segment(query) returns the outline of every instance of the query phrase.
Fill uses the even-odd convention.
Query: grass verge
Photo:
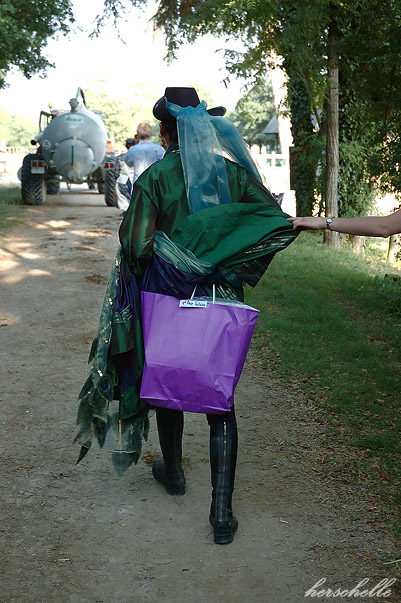
[[[383,261],[376,249],[367,252],[366,256],[357,256],[347,249],[336,250],[322,244],[320,234],[303,232],[290,247],[277,255],[264,278],[255,289],[246,291],[246,301],[261,310],[253,344],[267,364],[274,364],[277,370],[285,379],[298,384],[305,394],[302,398],[319,410],[319,417],[327,426],[328,445],[337,444],[338,455],[329,459],[340,476],[346,469],[349,483],[374,498],[377,512],[374,519],[378,522],[391,519],[396,530],[396,517],[401,511],[400,485],[401,481],[401,417],[400,413],[401,391],[400,353],[401,343],[401,281],[385,275],[401,276],[401,272]],[[378,509],[377,496],[383,501]],[[346,450],[347,460],[339,449]]]
[[[12,228],[23,221],[25,211],[28,208],[22,204],[20,187],[15,185],[0,184],[0,236],[4,236]]]

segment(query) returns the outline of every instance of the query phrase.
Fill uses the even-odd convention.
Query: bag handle
[[[213,282],[213,302],[211,303],[215,304],[215,285]],[[196,285],[192,293],[190,300],[192,300],[194,297],[197,286],[198,285]]]

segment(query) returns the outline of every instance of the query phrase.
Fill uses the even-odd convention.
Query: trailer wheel
[[[104,182],[99,182],[97,183],[98,193],[100,194],[104,194],[105,192],[105,186]]]
[[[46,186],[44,174],[31,174],[31,162],[33,158],[40,159],[36,154],[29,154],[24,157],[21,172],[21,192],[22,200],[25,204],[34,205],[38,205],[43,204],[46,199]]]
[[[47,194],[51,195],[55,195],[59,193],[60,189],[60,182],[48,182],[46,183],[47,189]]]
[[[106,170],[105,195],[105,199],[106,205],[112,207],[116,207],[117,205],[116,179],[115,173],[113,169],[109,170]]]

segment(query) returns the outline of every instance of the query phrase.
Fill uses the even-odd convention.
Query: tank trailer
[[[114,183],[115,154],[110,148],[106,129],[101,112],[87,110],[84,95],[79,87],[76,96],[69,101],[70,111],[41,111],[39,121],[39,133],[30,143],[37,147],[37,151],[24,157],[20,174],[22,199],[25,204],[38,205],[44,202],[47,194],[55,194],[59,192],[61,182],[66,182],[69,189],[72,184],[87,183],[90,189],[97,189],[100,194],[105,194],[105,204],[112,206],[116,205],[116,195]],[[106,186],[109,180],[112,186]]]

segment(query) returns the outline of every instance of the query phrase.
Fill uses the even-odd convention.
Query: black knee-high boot
[[[236,420],[229,422],[221,422],[211,423],[210,428],[210,456],[212,489],[212,502],[210,512],[209,520],[214,529],[214,541],[218,544],[227,544],[233,540],[234,534],[238,527],[238,523],[232,512],[232,496],[234,485],[238,441]]]
[[[156,411],[157,425],[161,450],[163,454],[163,459],[159,459],[153,462],[152,473],[155,479],[165,486],[166,491],[171,495],[181,495],[185,494],[185,480],[182,464],[183,412],[169,409],[157,408]]]

